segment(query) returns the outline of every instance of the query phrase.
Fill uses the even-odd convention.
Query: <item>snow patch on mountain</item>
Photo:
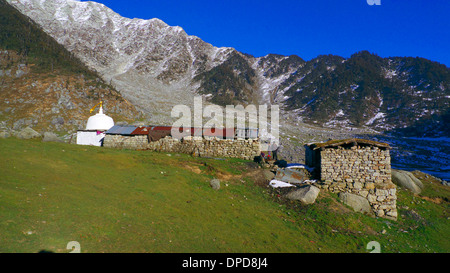
[[[371,125],[377,120],[384,118],[387,115],[384,113],[380,112],[378,113],[373,117],[366,122],[365,125]]]

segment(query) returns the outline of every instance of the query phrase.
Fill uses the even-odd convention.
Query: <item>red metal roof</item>
[[[134,127],[129,126],[127,127],[115,126],[106,133],[117,134],[140,135],[152,135],[157,136],[170,135],[172,129],[178,130],[179,133],[185,136],[193,136],[197,135],[199,136],[222,137],[234,137],[236,129],[234,128],[203,128],[189,127],[185,128],[181,127],[163,126],[144,126]]]
[[[146,127],[141,126],[143,127],[138,127],[130,134],[133,135],[148,135],[149,131],[149,129],[150,128]]]
[[[159,130],[170,131],[172,128],[172,126],[149,126],[151,127],[147,127],[151,130]]]

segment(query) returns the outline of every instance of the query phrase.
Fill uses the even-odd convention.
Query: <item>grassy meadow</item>
[[[188,155],[113,149],[7,138],[0,140],[0,252],[34,252],[47,251],[68,254],[67,244],[71,241],[79,242],[82,253],[96,252],[207,253],[238,253],[367,252],[366,246],[372,240],[380,243],[382,252],[450,252],[449,190],[428,177],[423,177],[426,188],[423,196],[416,196],[399,188],[398,201],[399,219],[395,221],[372,217],[353,212],[350,208],[340,203],[337,196],[322,190],[315,204],[307,206],[283,199],[279,193],[268,187],[256,163],[237,159],[194,158]],[[219,190],[212,189],[208,182],[213,178],[219,178],[222,182]]]

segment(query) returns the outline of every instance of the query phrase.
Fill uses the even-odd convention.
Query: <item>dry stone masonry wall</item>
[[[362,196],[368,200],[376,216],[397,219],[396,200],[396,187],[391,180],[390,154],[388,149],[381,149],[377,147],[364,147],[354,146],[348,149],[345,149],[341,147],[324,149],[320,153],[320,161],[321,187],[335,193],[346,192]]]
[[[106,147],[122,149],[131,149],[135,150],[146,149],[148,144],[148,137],[145,135],[128,136],[118,135],[106,135],[103,141],[103,146]]]
[[[146,135],[127,136],[119,135],[105,135],[103,146],[106,147],[124,149],[142,149],[162,152],[191,154],[191,155],[203,157],[222,157],[239,158],[249,160],[253,160],[255,156],[260,155],[260,144],[258,140],[254,139],[236,139],[232,140],[215,138],[192,137],[188,136],[180,140],[170,137],[161,138],[161,139],[157,141],[149,142]]]

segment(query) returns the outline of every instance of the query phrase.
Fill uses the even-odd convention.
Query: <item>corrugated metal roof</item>
[[[224,137],[225,137],[228,132],[230,137],[234,137],[234,129],[220,128],[206,128],[204,129],[203,130],[203,135],[205,136]]]
[[[148,135],[149,133],[149,129],[150,128],[141,126],[139,127],[138,127],[130,134],[135,135]]]
[[[151,130],[164,130],[169,131],[173,128],[170,126],[152,126],[148,128]]]
[[[106,130],[106,134],[118,134],[127,135],[131,135],[134,130],[136,130],[137,127],[135,126],[121,126],[115,125],[107,131]]]
[[[158,141],[160,139],[171,135],[171,131],[165,130],[154,130],[152,131],[148,131],[148,137],[149,141]]]
[[[234,138],[236,133],[238,137],[247,138],[257,138],[258,134],[258,129],[250,128],[203,128],[189,127],[185,128],[181,127],[163,126],[125,126],[115,125],[106,132],[106,134],[125,135],[145,135],[152,134],[152,131],[156,133],[152,135],[170,135],[172,129],[178,130],[181,134],[195,136],[193,135],[216,137],[229,137]]]

